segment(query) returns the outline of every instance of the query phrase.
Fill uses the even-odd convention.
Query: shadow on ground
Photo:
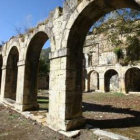
[[[140,112],[138,111],[132,110],[129,108],[117,108],[113,107],[110,105],[102,105],[87,103],[84,102],[83,105],[84,107],[83,112],[89,111],[98,112],[115,113],[125,114],[132,115],[132,117],[130,117],[114,119],[97,120],[93,119],[87,119],[87,123],[92,124],[94,128],[106,129],[117,128],[124,128],[135,127],[139,127],[140,125]]]

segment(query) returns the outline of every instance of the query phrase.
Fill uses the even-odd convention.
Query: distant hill
[[[40,58],[46,61],[49,61],[49,53],[51,52],[51,48],[50,47],[46,49],[42,49],[41,53]]]
[[[50,71],[50,67],[49,54],[51,52],[51,48],[50,47],[46,49],[42,49],[40,56],[39,67],[39,75],[45,75]]]

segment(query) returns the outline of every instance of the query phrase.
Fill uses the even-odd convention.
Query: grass
[[[114,92],[113,95],[118,96],[124,96],[124,94],[120,92]]]
[[[43,98],[41,99],[37,99],[38,105],[39,103],[39,108],[42,110],[48,110],[49,99],[47,98]]]
[[[43,102],[48,103],[49,103],[49,100],[47,99],[37,99],[37,103],[38,102],[42,103],[40,102],[45,103]]]
[[[11,114],[9,117],[10,120],[17,119],[20,117],[20,114]]]

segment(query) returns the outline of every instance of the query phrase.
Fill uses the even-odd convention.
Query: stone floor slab
[[[75,137],[78,135],[79,135],[80,131],[81,130],[76,130],[74,131],[66,131],[68,132],[63,131],[59,131],[59,133],[64,135],[70,138]]]
[[[99,130],[93,130],[93,133],[100,136],[104,136],[112,139],[113,140],[133,140],[131,139],[117,134],[114,134],[114,133],[101,130],[97,129]]]

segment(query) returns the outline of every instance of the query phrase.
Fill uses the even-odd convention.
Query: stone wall
[[[47,19],[23,35],[19,35],[15,37],[13,37],[7,42],[3,45],[2,50],[3,65],[2,68],[2,79],[0,99],[1,104],[8,103],[5,101],[5,97],[8,88],[6,86],[7,82],[6,80],[7,74],[7,70],[9,61],[8,59],[10,52],[15,45],[17,49],[19,54],[19,58],[16,66],[18,70],[17,76],[16,78],[17,82],[16,89],[16,100],[12,106],[21,111],[27,110],[34,109],[38,108],[37,99],[37,76],[39,57],[41,49],[46,41],[49,39],[51,43],[50,64],[50,72],[49,95],[49,112],[47,116],[47,125],[51,127],[56,130],[63,130],[65,131],[77,128],[85,124],[85,120],[82,116],[82,76],[83,66],[82,62],[83,56],[83,46],[87,33],[90,29],[93,24],[100,18],[113,9],[116,9],[129,7],[135,9],[140,10],[140,0],[108,0],[69,0],[64,3],[64,8],[59,7],[52,11]],[[104,73],[107,69],[106,67],[102,67],[99,71],[99,77],[100,81],[99,84],[100,90],[104,91]],[[113,66],[118,70],[120,74],[122,85],[122,90],[124,90],[124,73],[125,69],[120,66]],[[12,83],[8,86],[12,87]]]
[[[89,91],[94,91],[99,89],[99,75],[96,71],[92,71],[94,72],[91,72],[89,79]]]
[[[89,59],[88,58],[89,64],[89,66],[105,65],[111,65],[109,64],[115,65],[117,61],[115,53],[114,54],[113,49],[110,42],[107,42],[109,41],[105,38],[107,37],[101,36],[103,37],[99,39],[93,38],[94,41],[97,40],[95,41],[97,42],[93,42],[91,37],[89,40],[87,36],[86,40],[85,47],[84,46],[83,52],[88,55]],[[91,36],[93,35],[88,35]]]
[[[110,79],[110,91],[114,91],[112,92],[116,91],[119,91],[119,78],[118,74],[113,75]]]

